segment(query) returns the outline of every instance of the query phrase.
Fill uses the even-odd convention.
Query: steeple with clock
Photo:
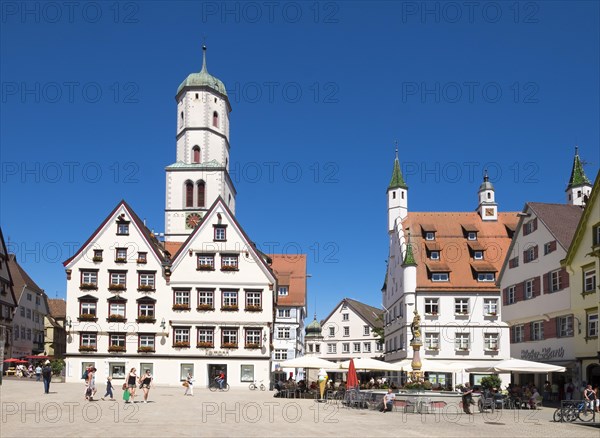
[[[498,218],[498,206],[495,200],[495,191],[493,186],[489,179],[489,177],[486,170],[484,174],[484,179],[478,191],[479,205],[477,210],[482,220],[487,221],[496,221]]]
[[[225,86],[222,81],[208,73],[206,59],[206,46],[203,46],[203,65],[199,73],[191,73],[181,84],[176,92],[177,112],[176,149],[176,162],[166,167],[165,241],[184,241],[200,221],[204,214],[217,198],[221,197],[234,214],[236,192],[229,174],[229,155],[230,151],[229,134],[229,115],[231,107]]]

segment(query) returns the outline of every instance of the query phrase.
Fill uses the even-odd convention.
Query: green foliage
[[[501,384],[502,382],[498,375],[492,375],[484,377],[480,380],[480,384],[483,388],[488,389],[495,388],[499,389],[501,388]]]
[[[62,359],[55,359],[51,361],[50,365],[52,370],[52,374],[55,375],[61,375],[61,373],[65,366],[65,361]]]

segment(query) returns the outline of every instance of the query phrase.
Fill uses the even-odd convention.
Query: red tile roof
[[[465,292],[472,291],[499,290],[494,282],[478,282],[476,272],[498,272],[501,268],[511,241],[507,228],[514,229],[518,221],[517,212],[498,213],[498,221],[482,221],[477,212],[411,212],[403,222],[404,229],[410,229],[414,255],[417,265],[417,291],[434,291]],[[441,282],[431,281],[431,272],[449,272],[449,281]],[[439,247],[440,249],[440,261],[428,260],[426,248]],[[483,248],[484,260],[473,260],[473,252],[474,248]],[[477,231],[477,241],[468,240],[465,235],[465,229]],[[424,231],[435,230],[435,241],[425,241]]]
[[[48,299],[49,311],[51,316],[57,319],[66,318],[66,301],[62,299]]]
[[[277,296],[277,304],[281,306],[306,306],[306,254],[271,254],[272,263],[271,267],[277,279],[279,286],[289,286],[288,292],[288,296]]]

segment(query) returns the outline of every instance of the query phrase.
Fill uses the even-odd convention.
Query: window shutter
[[[527,257],[527,250],[523,251],[523,259],[524,263],[528,263],[529,261]]]
[[[550,245],[550,249],[551,251],[555,251],[557,248],[557,241],[555,240],[553,241],[552,241]]]
[[[548,294],[550,290],[551,273],[547,273],[543,275],[544,286],[543,288],[544,294]]]
[[[533,297],[539,296],[541,293],[541,277],[537,276],[539,277],[535,277],[533,281]]]
[[[522,301],[524,298],[524,282],[522,282],[515,285],[515,302]]]
[[[569,287],[570,283],[570,278],[568,273],[565,268],[561,268],[559,274],[561,286],[561,290]]]
[[[504,288],[503,291],[503,299],[504,305],[508,305],[509,301],[508,300],[508,288]]]
[[[538,245],[537,245],[535,246],[534,247],[534,251],[533,251],[534,253],[533,258],[536,259],[538,258]]]
[[[557,334],[557,318],[552,318],[548,321],[544,321],[544,339],[553,338],[555,338]]]
[[[533,220],[533,224],[532,231],[538,230],[537,229],[537,218],[534,218]]]

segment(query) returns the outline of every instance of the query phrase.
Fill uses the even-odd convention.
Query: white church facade
[[[229,113],[231,109],[224,84],[207,72],[205,51],[202,70],[187,77],[177,91],[177,133],[176,162],[166,168],[165,241],[159,240],[125,201],[119,203],[75,254],[64,263],[67,275],[67,381],[79,381],[86,366],[93,365],[98,369],[98,382],[112,376],[114,385],[118,387],[132,367],[140,374],[149,368],[156,384],[178,385],[191,372],[199,387],[205,387],[219,372],[224,371],[230,387],[246,387],[252,382],[270,379],[272,356],[273,316],[277,281],[267,256],[258,251],[235,217],[235,189],[229,174]]]

